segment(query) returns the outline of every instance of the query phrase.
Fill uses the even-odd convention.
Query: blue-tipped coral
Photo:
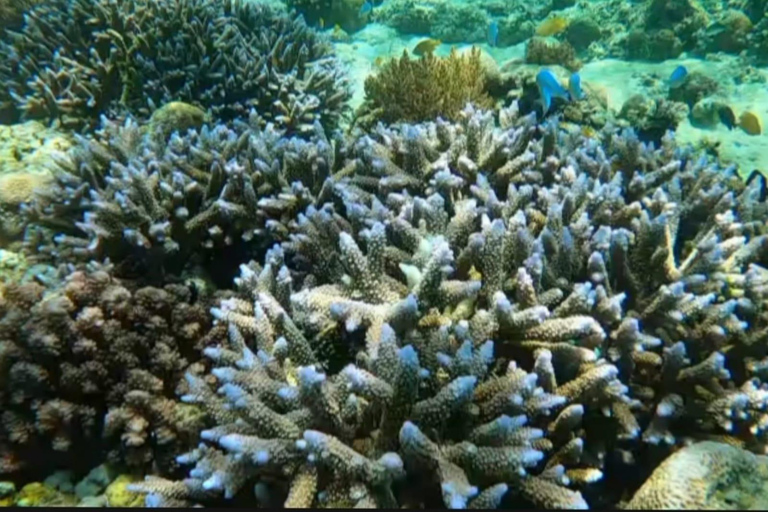
[[[726,434],[757,450],[764,449],[767,393],[763,378],[768,242],[764,220],[768,210],[757,184],[744,185],[732,168],[723,169],[665,137],[659,149],[641,143],[632,132],[606,130],[599,139],[561,131],[554,121],[538,126],[533,115],[521,117],[515,107],[500,112],[498,126],[490,114],[467,107],[456,123],[441,121],[414,126],[380,127],[349,143],[342,172],[327,178],[320,201],[290,223],[288,239],[269,252],[263,264],[243,267],[237,293],[214,310],[217,320],[213,366],[226,382],[212,385],[191,377],[189,397],[205,404],[221,436],[238,433],[289,447],[279,475],[256,453],[234,453],[209,434],[190,473],[188,502],[197,501],[197,489],[215,474],[229,475],[219,493],[239,486],[238,497],[259,483],[257,500],[313,506],[417,507],[494,505],[583,508],[616,504],[633,484],[616,480],[635,461],[697,437]],[[136,485],[155,498],[180,499],[178,483]]]

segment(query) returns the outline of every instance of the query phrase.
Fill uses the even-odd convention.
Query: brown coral
[[[480,49],[473,47],[469,52],[460,54],[454,47],[448,57],[443,58],[428,54],[421,58],[412,59],[405,50],[400,59],[393,59],[383,66],[379,72],[366,78],[365,85],[366,100],[357,114],[357,124],[369,125],[377,122],[422,121],[439,117],[452,120],[457,118],[462,108],[469,102],[488,107],[493,101],[487,93],[484,68]]]
[[[577,71],[582,67],[582,62],[576,56],[576,52],[569,42],[561,41],[539,37],[533,37],[527,43],[526,48],[525,61],[530,64],[549,65],[560,65],[572,71]]]
[[[165,472],[175,465],[173,457],[191,441],[202,426],[193,412],[173,399],[180,376],[199,356],[199,344],[209,326],[205,304],[187,286],[169,285],[162,289],[147,287],[135,290],[111,277],[108,271],[96,270],[90,273],[74,272],[60,288],[47,289],[39,284],[10,284],[3,289],[0,298],[0,420],[0,474],[17,470],[21,461],[46,460],[37,470],[45,471],[47,465],[63,461],[71,468],[101,462],[105,450],[111,459],[146,468],[154,463],[156,471]]]

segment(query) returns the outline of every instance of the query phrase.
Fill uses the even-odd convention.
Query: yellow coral
[[[144,495],[127,490],[127,485],[141,480],[125,474],[119,476],[106,488],[105,493],[109,507],[143,507],[144,503]]]
[[[358,112],[357,119],[359,124],[373,123],[377,121],[392,122],[418,122],[434,119],[439,116],[448,119],[455,119],[468,101],[485,108],[492,106],[493,102],[486,90],[485,76],[480,50],[476,48],[461,54],[454,48],[448,57],[437,57],[429,53],[418,59],[412,59],[405,50],[399,59],[392,59],[383,65],[378,72],[366,78],[365,83],[366,101]]]
[[[70,506],[75,505],[77,500],[72,496],[63,494],[54,489],[39,482],[34,482],[24,486],[16,495],[15,505],[25,507],[50,506]]]

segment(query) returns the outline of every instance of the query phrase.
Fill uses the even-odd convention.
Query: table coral
[[[768,242],[764,219],[768,208],[755,181],[745,186],[733,168],[722,169],[664,136],[659,147],[644,145],[633,132],[607,128],[595,138],[560,131],[555,122],[537,124],[533,115],[521,116],[515,104],[499,113],[498,125],[490,113],[467,107],[457,120],[379,127],[354,141],[346,155],[350,172],[328,179],[326,201],[310,206],[290,226],[290,238],[269,251],[263,264],[242,265],[237,294],[210,310],[217,322],[205,353],[214,366],[209,375],[189,373],[182,401],[203,405],[216,427],[203,431],[200,446],[177,460],[194,466],[182,482],[153,477],[129,488],[147,494],[147,505],[177,505],[240,497],[265,506],[522,506],[585,508],[613,504],[637,487],[650,468],[642,463],[698,437],[721,436],[738,439],[753,450],[764,450],[768,390],[764,384]]]

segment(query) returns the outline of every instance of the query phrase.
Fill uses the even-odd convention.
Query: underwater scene
[[[768,0],[0,0],[0,506],[289,508],[768,509],[768,134]]]

